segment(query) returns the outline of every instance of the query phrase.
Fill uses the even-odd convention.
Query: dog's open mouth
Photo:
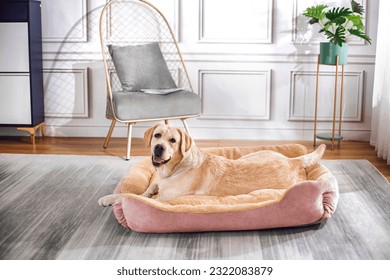
[[[169,162],[171,158],[170,158],[166,160],[165,160],[161,158],[156,156],[152,156],[152,160],[153,166],[158,167],[163,165]]]

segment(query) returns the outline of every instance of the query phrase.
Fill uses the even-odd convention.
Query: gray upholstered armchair
[[[117,122],[128,124],[128,134],[126,159],[130,159],[132,128],[135,123],[149,121],[167,121],[171,119],[181,119],[188,133],[187,118],[200,116],[201,104],[199,96],[194,93],[185,66],[172,30],[162,13],[148,2],[141,0],[112,0],[106,4],[102,11],[100,21],[100,34],[107,88],[107,101],[106,118],[113,119],[103,147],[107,148],[113,130]],[[165,94],[164,90],[170,92]]]

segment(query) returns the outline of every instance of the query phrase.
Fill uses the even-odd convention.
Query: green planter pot
[[[321,42],[320,45],[320,63],[323,64],[332,65],[336,65],[336,56],[339,56],[339,65],[343,65],[347,64],[347,57],[348,45],[347,43],[343,43],[341,47],[338,45],[334,43],[328,42]]]

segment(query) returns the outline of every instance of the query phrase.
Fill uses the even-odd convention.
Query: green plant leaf
[[[363,25],[362,17],[359,15],[352,14],[348,16],[347,15],[347,19],[353,24],[354,28],[360,30],[364,30],[364,23]]]
[[[353,13],[349,8],[341,7],[342,8],[338,7],[337,8],[333,8],[327,12],[325,14],[326,18],[333,22],[337,23],[337,22],[341,20],[341,18],[344,18],[344,23],[345,21],[345,17]]]
[[[361,30],[355,29],[350,29],[348,30],[350,34],[361,38],[368,42],[370,45],[371,43],[371,38],[367,35]]]
[[[347,20],[346,17],[337,17],[339,18],[335,18],[333,21],[336,25],[340,25],[344,24]]]
[[[358,13],[359,15],[363,15],[364,11],[364,10],[363,6],[356,2],[357,1],[351,0],[351,8],[354,13]]]
[[[335,33],[330,32],[332,31],[325,30],[325,35],[331,43],[332,42],[339,45],[340,46],[342,46],[342,43],[345,43],[346,30],[341,26],[340,26],[336,29]]]
[[[343,7],[335,7],[331,8],[327,5],[320,5],[308,7],[303,13],[303,15],[309,18],[309,24],[319,24],[321,28],[319,32],[324,34],[328,39],[328,40],[341,46],[345,42],[347,37],[352,36],[360,37],[371,44],[371,38],[364,33],[364,24],[362,15],[364,12],[362,5],[353,0],[351,0],[351,8]]]
[[[324,10],[329,7],[326,5],[318,5],[316,6],[308,7],[303,13],[304,16],[311,18],[312,19],[308,22],[311,24],[317,23],[321,20],[325,18],[325,14]]]

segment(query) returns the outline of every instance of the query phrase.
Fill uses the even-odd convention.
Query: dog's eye
[[[172,137],[169,141],[172,143],[176,143],[176,140],[173,138]]]
[[[161,134],[159,133],[157,133],[153,136],[156,138],[160,138],[161,136]]]

